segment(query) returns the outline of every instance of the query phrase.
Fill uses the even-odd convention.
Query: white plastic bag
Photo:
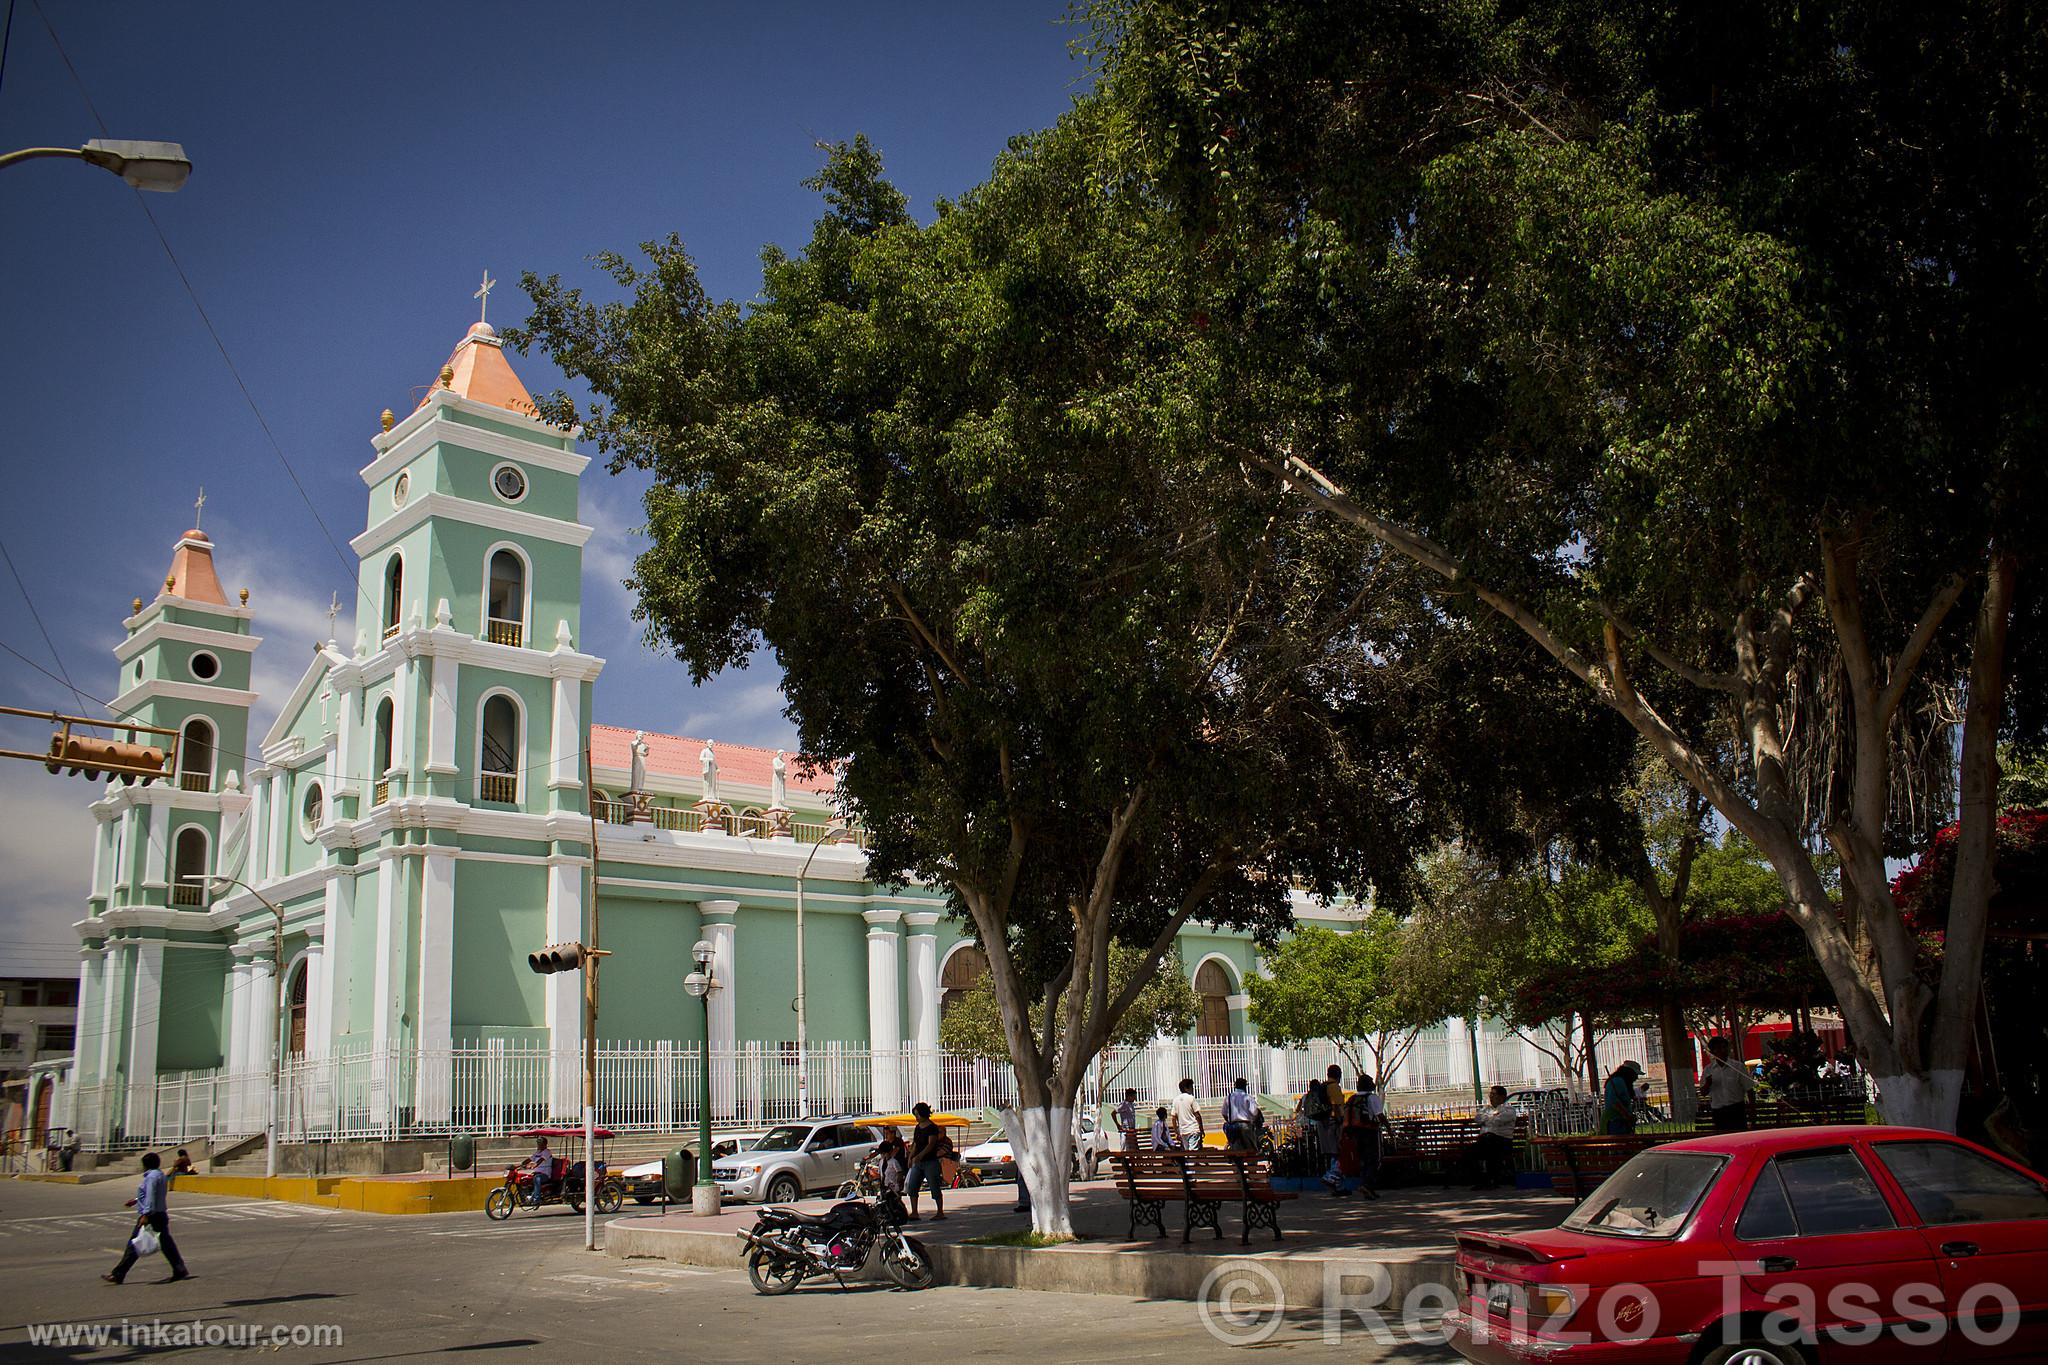
[[[154,1230],[145,1224],[139,1227],[129,1243],[138,1257],[150,1257],[159,1251],[159,1239]]]

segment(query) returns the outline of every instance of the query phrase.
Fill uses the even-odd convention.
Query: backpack
[[[1331,1112],[1324,1083],[1319,1080],[1312,1083],[1305,1093],[1303,1103],[1303,1114],[1307,1119],[1320,1121],[1328,1118]]]

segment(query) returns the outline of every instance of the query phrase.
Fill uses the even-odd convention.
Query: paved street
[[[223,1348],[31,1345],[30,1323],[147,1323],[341,1328],[340,1345],[284,1345],[270,1354],[311,1363],[415,1358],[457,1349],[474,1358],[569,1360],[705,1359],[816,1362],[865,1351],[928,1360],[1034,1358],[1091,1361],[1246,1359],[1209,1336],[1193,1304],[943,1286],[920,1294],[823,1286],[777,1300],[756,1296],[740,1272],[613,1260],[581,1250],[581,1220],[554,1209],[497,1226],[476,1213],[399,1218],[173,1193],[171,1226],[195,1278],[169,1286],[161,1257],[138,1265],[123,1287],[102,1284],[131,1221],[120,1205],[133,1191],[126,1180],[79,1187],[0,1181],[0,1281],[10,1290],[0,1308],[0,1360],[124,1360],[160,1355],[200,1358],[240,1354]],[[1358,1331],[1330,1344],[1320,1314],[1282,1324],[1260,1349],[1303,1358],[1420,1362],[1452,1359],[1441,1347],[1377,1348]]]

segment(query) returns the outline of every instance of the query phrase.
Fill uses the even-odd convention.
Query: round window
[[[395,508],[403,508],[409,499],[410,483],[409,471],[400,473],[394,483],[392,491],[392,503]]]
[[[516,502],[523,498],[527,489],[526,477],[517,465],[503,464],[495,469],[492,476],[493,489],[506,501]]]
[[[193,676],[203,682],[214,680],[220,674],[220,664],[217,656],[209,652],[199,651],[192,656],[189,666]]]
[[[315,782],[308,787],[302,803],[302,829],[308,839],[312,838],[315,832],[324,822],[324,793],[319,783]]]

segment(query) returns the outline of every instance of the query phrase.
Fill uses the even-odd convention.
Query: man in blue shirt
[[[1607,1079],[1603,1092],[1603,1127],[1606,1135],[1627,1135],[1635,1132],[1636,1078],[1643,1073],[1640,1065],[1631,1060],[1623,1062]]]
[[[142,1156],[143,1175],[135,1198],[127,1202],[126,1206],[135,1209],[138,1216],[135,1229],[138,1233],[145,1225],[156,1235],[160,1249],[172,1269],[171,1282],[187,1279],[190,1275],[168,1230],[167,1201],[169,1183],[156,1153],[150,1152]],[[120,1262],[112,1272],[101,1276],[107,1283],[120,1284],[139,1257],[132,1234]]]

